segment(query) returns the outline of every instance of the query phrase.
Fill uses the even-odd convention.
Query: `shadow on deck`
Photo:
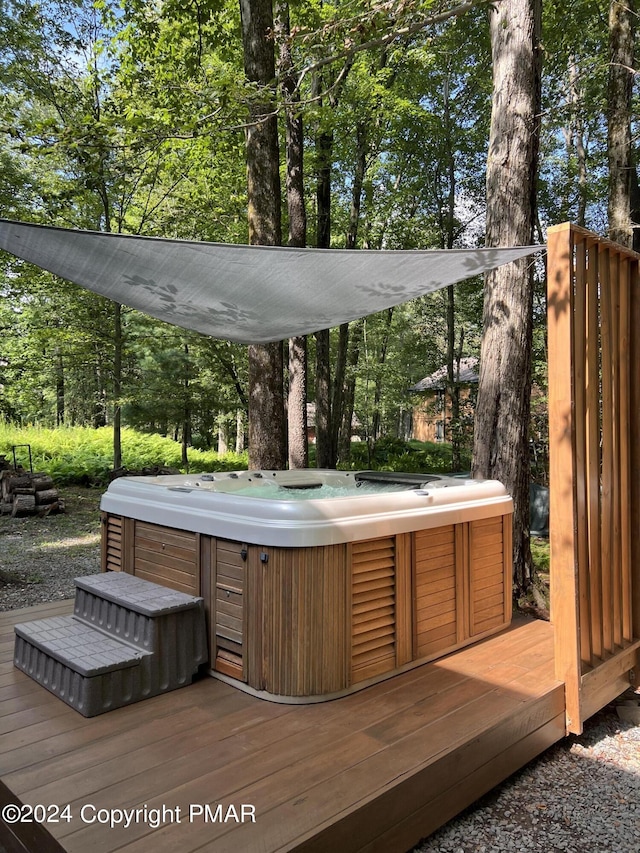
[[[189,851],[309,851],[404,852],[564,735],[564,688],[553,676],[553,628],[546,622],[516,621],[508,631],[450,656],[333,702],[304,706],[271,704],[208,677],[185,688],[87,720],[12,666],[14,622],[70,611],[69,601],[0,615],[0,802],[46,806],[46,830],[37,823],[0,824],[0,841],[10,853],[64,851],[83,853]],[[102,820],[127,821],[131,824],[110,826]]]

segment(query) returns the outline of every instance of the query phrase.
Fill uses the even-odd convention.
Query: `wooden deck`
[[[49,853],[62,850],[77,853],[207,851],[218,853],[269,853],[275,851],[403,853],[565,734],[564,687],[554,677],[553,628],[546,622],[520,621],[500,635],[345,698],[317,705],[296,706],[267,703],[209,677],[186,688],[90,719],[85,719],[12,666],[13,623],[70,611],[69,601],[0,614],[0,806],[9,803],[69,807],[70,820],[47,824],[47,832],[34,823],[15,824],[13,834],[0,822],[0,843],[11,853]],[[165,808],[165,824],[153,830],[149,812],[126,828],[87,822],[100,810],[143,808]],[[242,804],[255,807],[255,822],[233,820],[212,822],[217,804],[234,805],[240,818]],[[189,817],[189,805],[213,804],[208,822],[202,814]]]

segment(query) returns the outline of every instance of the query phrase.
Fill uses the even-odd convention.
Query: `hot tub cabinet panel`
[[[470,522],[468,527],[469,577],[469,637],[476,638],[501,628],[511,621],[512,591],[511,573],[512,567],[512,557],[511,517],[503,517]]]
[[[374,539],[351,544],[349,550],[351,609],[350,617],[351,633],[349,685],[353,685],[397,669],[413,659],[411,604],[412,572],[410,533]]]
[[[247,681],[244,638],[246,634],[245,592],[246,582],[246,562],[247,546],[243,543],[232,542],[222,539],[213,539],[209,550],[213,557],[210,567],[210,590],[207,599],[211,632],[210,647],[213,654],[214,666],[217,670],[242,681]]]
[[[143,522],[138,520],[102,513],[102,571],[125,571],[146,580],[192,595],[200,595],[200,535],[192,532]]]
[[[467,573],[465,564],[464,525],[448,525],[441,528],[417,532],[414,538],[415,594],[414,598],[415,658],[428,657],[462,643],[467,634],[464,623],[465,577]]]
[[[320,696],[341,691],[348,686],[347,644],[348,636],[348,594],[347,545],[337,545],[309,549],[295,548],[291,549],[250,547],[246,568],[255,580],[248,625],[248,654],[251,660],[249,686],[275,695],[297,697]]]
[[[504,628],[511,622],[511,515],[504,516],[415,532],[415,596],[414,601],[415,659],[429,658],[446,653]]]
[[[408,532],[402,529],[353,541],[319,544],[309,547],[284,547],[169,527],[149,521],[148,509],[141,520],[109,511],[103,512],[102,570],[127,572],[204,598],[209,630],[209,672],[265,698],[293,702],[318,701],[339,696],[495,633],[511,622],[511,501],[506,497],[488,504],[484,515],[475,508],[467,522],[450,515],[455,521]]]

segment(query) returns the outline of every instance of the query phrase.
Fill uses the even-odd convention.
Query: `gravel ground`
[[[487,795],[416,848],[415,853],[526,853],[557,853],[637,853],[640,849],[640,726],[620,720],[612,705],[587,721],[583,735],[566,738]]]
[[[640,853],[640,726],[621,721],[611,705],[586,723],[583,736],[566,738],[416,847],[414,853],[557,853]],[[79,488],[63,490],[68,512],[42,519],[0,517],[0,611],[73,597],[73,577],[99,571],[99,491]]]
[[[100,568],[100,527],[99,504],[101,491],[77,488],[60,489],[67,508],[66,512],[42,518],[31,516],[15,518],[5,515],[0,517],[0,611],[32,606],[44,602],[67,599],[74,596],[73,578],[98,572]]]

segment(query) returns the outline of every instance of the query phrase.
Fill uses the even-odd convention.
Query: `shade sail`
[[[58,228],[0,219],[0,248],[97,293],[172,324],[219,338],[246,343],[264,343],[309,333],[350,321],[391,307],[539,251],[542,246],[416,251],[321,250],[237,245],[134,236]]]

